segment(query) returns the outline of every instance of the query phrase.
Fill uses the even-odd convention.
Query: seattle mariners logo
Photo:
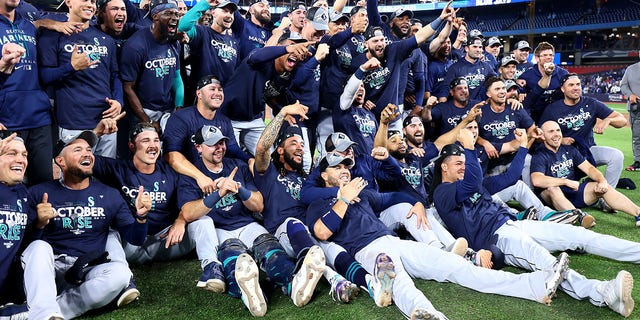
[[[279,175],[277,177],[277,181],[281,183],[281,185],[285,187],[285,192],[289,194],[292,198],[296,200],[300,200],[300,192],[302,183],[302,179],[300,177],[296,177],[296,181],[287,176],[283,177]]]
[[[65,44],[63,48],[65,52],[69,53],[73,53],[74,49],[74,44],[78,49],[78,53],[86,53],[89,58],[92,62],[101,60],[101,57],[108,56],[108,47],[101,45],[98,39],[94,37],[93,40],[93,44],[76,43],[76,44],[71,43]],[[89,68],[97,68],[99,64],[94,64]]]
[[[168,49],[166,57],[159,56],[155,59],[151,60],[145,62],[145,69],[155,72],[155,78],[163,78],[169,75],[172,69],[175,69],[177,62],[177,57],[173,56],[170,49]]]
[[[562,160],[558,162],[555,162],[550,168],[553,176],[559,178],[568,177],[570,174],[573,168],[573,159],[568,159],[565,152],[563,155],[562,153]]]
[[[500,140],[501,140],[508,136],[516,127],[515,121],[509,119],[511,118],[507,114],[503,120],[496,120],[490,123],[483,126],[483,129],[487,132],[492,136]]]
[[[585,125],[585,121],[587,121],[592,118],[591,113],[585,110],[581,107],[578,114],[571,114],[564,117],[558,119],[557,121],[559,125],[565,127],[574,131],[578,131]]]

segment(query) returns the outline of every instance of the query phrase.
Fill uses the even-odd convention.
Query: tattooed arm
[[[276,139],[283,122],[287,116],[297,115],[305,119],[308,108],[296,101],[296,103],[291,105],[286,106],[280,110],[280,111],[265,128],[257,144],[255,158],[255,168],[258,174],[264,174],[269,166],[270,160],[270,156],[269,151]]]

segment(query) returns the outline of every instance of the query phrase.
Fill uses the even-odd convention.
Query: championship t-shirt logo
[[[285,192],[290,195],[293,199],[298,200],[300,200],[300,192],[302,184],[302,180],[300,177],[296,177],[296,181],[293,180],[288,177],[287,176],[283,177],[280,175],[277,176],[277,181],[281,183],[285,188]]]

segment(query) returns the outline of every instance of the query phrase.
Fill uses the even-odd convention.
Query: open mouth
[[[156,148],[148,148],[146,152],[147,155],[152,158],[156,158],[158,154],[158,149]]]
[[[287,66],[291,68],[295,67],[298,61],[298,57],[294,55],[289,55],[286,61]]]
[[[339,181],[342,181],[348,183],[350,181],[350,177],[349,174],[345,173],[344,173],[339,176]]]
[[[171,22],[167,24],[167,29],[169,33],[173,34],[177,32],[177,22]]]
[[[11,171],[17,174],[23,174],[25,169],[23,165],[14,165],[10,167],[10,169]]]
[[[114,26],[115,24],[116,28],[121,29],[123,28],[125,21],[125,19],[119,17],[114,19]]]
[[[92,164],[92,160],[90,158],[86,158],[84,159],[80,162],[80,165],[83,167],[90,167]]]

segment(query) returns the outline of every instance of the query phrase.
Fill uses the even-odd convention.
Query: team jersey
[[[540,124],[550,120],[557,122],[562,130],[563,137],[570,137],[576,139],[582,139],[590,147],[596,145],[593,134],[593,129],[596,123],[597,119],[604,119],[611,115],[614,111],[603,103],[590,97],[583,96],[577,104],[572,106],[567,105],[563,100],[559,100],[551,104],[545,109],[540,118]]]
[[[415,199],[415,201],[419,201],[426,205],[427,197],[427,193],[423,175],[423,173],[428,163],[423,165],[422,157],[421,159],[411,154],[406,154],[404,162],[398,162],[402,174],[402,178],[388,181],[379,180],[380,192],[395,192],[397,191],[408,195]]]
[[[39,79],[38,51],[36,47],[36,28],[27,18],[16,11],[13,23],[4,16],[0,16],[0,46],[9,43],[17,43],[25,48],[25,53],[20,57],[20,61],[15,65],[10,75],[4,75],[5,79],[0,85],[0,123],[11,130],[20,130],[36,128],[51,124],[51,115],[49,99],[45,92],[41,88]],[[20,4],[25,3],[21,0]]]
[[[150,174],[146,174],[137,170],[131,159],[123,160],[117,160],[96,155],[93,172],[94,176],[106,184],[120,191],[122,198],[128,203],[131,208],[135,208],[135,201],[138,194],[139,186],[144,186],[145,193],[149,194],[152,200],[152,210],[147,214],[148,234],[153,235],[157,233],[173,223],[177,217],[179,212],[177,204],[177,197],[179,182],[179,176],[167,163],[160,159],[156,162],[154,171]]]
[[[263,213],[265,227],[272,235],[280,225],[289,217],[295,218],[301,221],[305,221],[305,211],[306,207],[300,200],[300,194],[304,178],[297,173],[285,170],[282,176],[273,163],[270,163],[266,171],[262,174],[256,173],[254,180],[257,187],[263,196],[265,205]]]
[[[118,73],[117,55],[114,40],[95,26],[91,26],[81,32],[68,36],[54,31],[44,30],[38,40],[38,52],[41,68],[40,73],[45,83],[52,83],[55,94],[56,115],[59,126],[68,129],[77,129],[92,130],[102,118],[102,112],[109,108],[105,98],[122,100],[121,96],[117,97],[112,93],[118,89],[113,77]],[[86,53],[92,62],[99,62],[81,71],[74,71],[70,61],[75,46],[79,53]],[[53,75],[53,69],[59,69],[62,76],[57,79],[46,78],[46,74]]]
[[[449,69],[453,63],[451,59],[448,57],[443,61],[440,60],[433,57],[428,58],[427,86],[430,88],[431,96],[435,96],[437,98],[447,98],[449,95],[449,84],[444,82]]]
[[[561,78],[568,73],[568,71],[558,66],[556,66],[552,74],[550,83],[547,89],[543,89],[539,87],[538,82],[542,77],[542,76],[537,65],[535,65],[528,69],[519,76],[518,79],[522,79],[526,81],[524,89],[528,97],[535,92],[537,96],[529,103],[525,104],[525,107],[529,112],[532,118],[536,121],[538,121],[540,116],[545,109],[551,102],[553,92],[557,89],[561,87]]]
[[[33,186],[29,190],[30,195],[29,202],[32,210],[36,211],[37,204],[41,203],[44,192],[49,195],[48,201],[52,206],[57,216],[49,221],[43,230],[42,239],[52,246],[54,254],[64,254],[77,257],[85,254],[105,251],[106,243],[109,229],[113,228],[123,233],[125,239],[135,245],[141,245],[145,238],[147,231],[147,225],[135,222],[132,212],[117,190],[107,186],[100,182],[92,179],[88,187],[81,190],[73,190],[68,188],[59,180],[47,182]]]
[[[581,177],[577,176],[581,170],[577,167],[586,160],[574,146],[561,145],[557,152],[554,152],[545,147],[543,148],[539,148],[532,156],[530,168],[530,173],[539,172],[547,176],[558,178],[565,178],[571,180],[577,180]]]
[[[359,251],[373,241],[381,237],[388,235],[395,235],[392,231],[388,229],[380,219],[376,216],[375,212],[380,212],[393,205],[404,202],[412,203],[413,205],[414,200],[400,192],[394,193],[379,193],[369,190],[362,190],[358,196],[360,200],[349,205],[339,228],[328,240],[342,246],[347,252],[353,256]],[[334,194],[333,198],[316,200],[308,207],[306,215],[306,223],[312,233],[313,227],[317,221],[324,215],[330,212],[337,200]]]
[[[491,196],[482,185],[483,180],[481,168],[473,151],[465,148],[466,167],[464,179],[451,183],[445,181],[436,187],[433,194],[435,207],[440,216],[447,226],[454,237],[465,237],[469,243],[469,247],[478,250],[486,247],[493,242],[493,233],[510,219],[507,209],[493,202]]]
[[[519,79],[520,75],[529,69],[535,66],[536,65],[528,61],[525,61],[525,62],[517,64],[516,67],[516,71],[514,75],[514,79]]]
[[[378,124],[374,114],[366,108],[353,105],[349,109],[345,110],[337,109],[332,112],[334,128],[334,132],[343,132],[354,142],[358,144],[353,146],[355,154],[370,154],[374,144],[374,139],[378,129]]]
[[[245,226],[250,223],[254,222],[253,214],[244,205],[242,201],[237,194],[228,193],[218,200],[208,214],[213,220],[216,228],[227,230],[234,230]],[[232,179],[251,191],[257,191],[253,178],[246,163],[236,159],[223,158],[222,163],[223,166],[220,172],[215,173],[208,169],[202,160],[195,163],[196,167],[213,180],[223,177],[228,177],[235,167],[239,168]],[[178,198],[178,203],[181,209],[188,202],[196,200],[203,199],[204,195],[197,183],[193,178],[182,176]]]
[[[499,152],[499,144],[506,143],[512,141],[514,138],[514,130],[517,128],[527,129],[532,126],[534,122],[524,109],[513,110],[509,104],[507,104],[502,112],[496,112],[491,108],[490,104],[486,104],[481,107],[482,112],[482,116],[479,121],[478,125],[479,131],[479,136],[496,145],[496,148]]]
[[[472,63],[463,58],[450,66],[447,72],[447,75],[443,83],[447,85],[452,82],[453,79],[460,77],[465,78],[467,82],[469,91],[469,99],[482,100],[486,99],[486,92],[485,83],[486,79],[492,76],[498,76],[488,63],[479,59]]]
[[[146,28],[135,33],[125,44],[122,49],[127,59],[122,59],[120,65],[121,77],[124,82],[135,82],[134,90],[143,107],[150,110],[167,112],[173,110],[174,105],[172,93],[172,88],[176,75],[180,69],[180,61],[179,57],[180,45],[176,40],[163,43],[158,43],[154,38],[150,29]]]
[[[435,135],[439,136],[455,128],[467,115],[473,106],[482,101],[476,100],[468,100],[466,106],[462,108],[455,106],[453,100],[451,99],[447,101],[436,105],[432,109],[432,122],[436,129]]]
[[[5,282],[9,276],[9,272],[11,265],[16,257],[23,241],[27,227],[33,223],[37,218],[36,212],[30,210],[27,188],[23,184],[19,184],[12,186],[8,186],[4,184],[0,184],[0,289],[4,288]]]
[[[249,159],[248,155],[240,149],[235,139],[231,122],[227,117],[219,112],[216,112],[215,117],[211,120],[206,119],[201,115],[196,106],[181,109],[173,113],[167,122],[165,129],[162,136],[163,142],[163,148],[166,153],[175,151],[180,152],[191,162],[195,163],[200,157],[191,138],[199,128],[205,125],[211,125],[217,127],[229,140],[226,142],[227,146],[227,156],[237,158],[247,161]]]
[[[261,27],[255,24],[249,19],[245,19],[238,10],[234,12],[234,21],[231,28],[232,29],[232,33],[236,38],[239,44],[238,61],[242,61],[255,49],[264,47],[269,38],[272,36],[273,25],[270,21],[265,27]]]

